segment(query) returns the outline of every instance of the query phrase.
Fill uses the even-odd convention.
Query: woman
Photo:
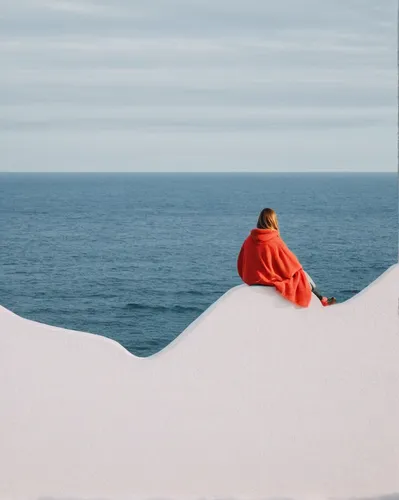
[[[266,208],[261,211],[258,219],[257,228],[253,229],[243,244],[237,262],[238,273],[244,282],[249,285],[259,285],[274,286],[280,294],[290,301],[302,307],[308,307],[313,293],[319,298],[323,306],[327,306],[336,303],[336,299],[322,296],[309,276],[303,269],[297,258],[288,248],[280,236],[277,216],[274,210],[270,208]]]

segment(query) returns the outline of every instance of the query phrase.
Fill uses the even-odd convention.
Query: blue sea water
[[[398,205],[397,176],[393,174],[326,174],[0,174],[0,303],[23,317],[67,328],[100,334],[115,339],[135,355],[146,356],[162,350],[210,305],[229,289],[241,283],[236,271],[236,259],[243,241],[255,224],[259,211],[268,205],[278,212],[282,236],[324,293],[335,296],[341,301],[347,300],[369,284],[398,260]]]

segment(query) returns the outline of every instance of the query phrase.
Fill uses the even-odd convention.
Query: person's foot
[[[327,306],[331,305],[336,304],[337,301],[335,297],[327,298],[328,297],[323,297],[321,301],[321,302],[323,306]]]

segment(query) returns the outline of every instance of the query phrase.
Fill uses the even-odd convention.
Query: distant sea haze
[[[2,230],[0,261],[0,303],[21,316],[66,328],[101,334],[114,339],[136,355],[147,356],[160,350],[177,336],[210,305],[229,289],[241,283],[236,270],[236,260],[241,244],[255,224],[260,210],[268,205],[278,212],[282,236],[324,293],[336,296],[339,301],[348,300],[373,281],[398,260],[397,222],[398,218],[397,174],[127,174],[4,174],[0,176],[0,223]]]

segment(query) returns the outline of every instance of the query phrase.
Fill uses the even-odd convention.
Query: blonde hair
[[[258,219],[257,226],[258,229],[270,229],[274,230],[279,231],[279,228],[277,216],[276,212],[273,209],[269,208],[264,208],[261,212]]]

